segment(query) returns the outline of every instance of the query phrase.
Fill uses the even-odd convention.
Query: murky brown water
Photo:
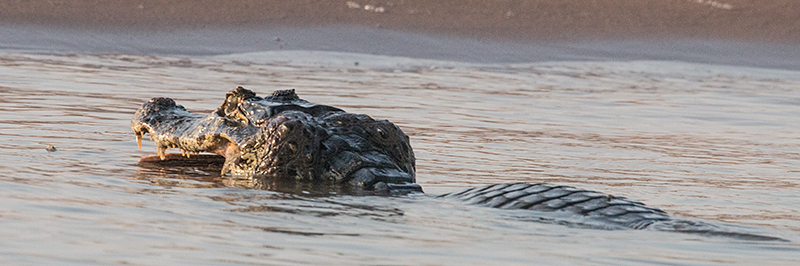
[[[109,264],[188,265],[246,264],[445,265],[577,265],[695,264],[700,265],[797,265],[800,258],[800,72],[658,61],[612,62],[560,62],[523,65],[480,65],[349,54],[304,52],[271,52],[225,56],[185,58],[117,55],[60,55],[0,54],[0,236],[0,263],[7,265],[105,265]],[[478,185],[505,182],[554,182],[626,196],[679,216],[725,224],[732,228],[784,238],[791,242],[761,242],[645,230],[604,231],[533,222],[520,213],[463,205],[418,195],[398,198],[343,196],[323,197],[226,187],[213,169],[187,168],[172,170],[145,169],[135,165],[139,157],[156,153],[151,142],[138,150],[128,122],[135,109],[153,96],[171,97],[191,111],[210,112],[222,102],[225,92],[239,84],[265,95],[275,89],[295,88],[304,99],[391,120],[410,135],[417,157],[418,181],[430,195]],[[46,152],[46,145],[53,144],[59,151]]]

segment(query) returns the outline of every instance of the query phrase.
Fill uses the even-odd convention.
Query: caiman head
[[[154,98],[142,105],[136,112],[130,124],[140,147],[143,134],[148,133],[158,149],[158,160],[164,160],[178,155],[166,153],[170,148],[179,149],[184,157],[191,158],[191,154],[210,153],[224,156],[223,175],[239,179],[290,179],[305,182],[325,182],[357,186],[365,190],[376,190],[394,186],[415,187],[415,158],[407,136],[394,124],[386,120],[376,120],[366,115],[348,113],[336,107],[314,104],[299,98],[293,90],[275,91],[271,96],[260,97],[250,90],[238,87],[227,93],[223,104],[208,116],[192,114],[169,98]]]

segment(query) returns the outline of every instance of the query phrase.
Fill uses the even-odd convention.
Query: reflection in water
[[[205,154],[193,155],[189,158],[174,153],[167,154],[165,160],[161,160],[158,156],[148,156],[141,158],[138,164],[141,168],[137,174],[137,180],[149,181],[153,184],[163,186],[174,186],[194,188],[229,187],[236,187],[250,189],[266,190],[286,193],[303,194],[309,196],[355,195],[391,195],[386,191],[367,191],[354,187],[320,180],[316,182],[310,182],[306,180],[297,180],[292,177],[281,177],[259,176],[251,178],[238,178],[220,174],[224,163],[224,157],[217,155]],[[411,191],[398,190],[392,194],[400,194],[412,193]]]
[[[800,238],[799,196],[800,134],[800,82],[798,72],[777,70],[665,62],[563,62],[522,65],[476,65],[407,59],[361,56],[357,67],[342,54],[287,52],[282,58],[305,58],[302,62],[272,60],[279,52],[199,58],[177,58],[118,55],[54,55],[0,54],[0,212],[3,260],[12,264],[34,261],[38,264],[216,264],[335,264],[491,264],[593,264],[636,265],[646,263],[697,264],[797,264]],[[401,197],[349,196],[338,189],[267,181],[259,191],[219,175],[219,170],[205,166],[151,168],[136,166],[140,157],[156,154],[150,142],[139,151],[130,128],[130,116],[145,100],[160,96],[170,97],[194,112],[209,113],[229,89],[241,84],[264,95],[275,89],[296,88],[301,98],[392,121],[410,135],[417,158],[417,179],[430,195],[480,185],[506,182],[551,182],[627,196],[679,216],[752,229],[793,241],[786,243],[758,243],[649,231],[603,231],[529,222],[525,213],[471,206],[414,195]],[[55,152],[45,151],[48,144],[58,148]],[[96,256],[99,249],[108,256]]]

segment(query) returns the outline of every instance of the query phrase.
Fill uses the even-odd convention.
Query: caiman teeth
[[[162,147],[158,147],[158,154],[161,160],[165,160],[165,154],[166,148]]]
[[[138,146],[138,147],[141,151],[142,147],[142,137],[144,137],[140,134],[136,134],[136,138]]]

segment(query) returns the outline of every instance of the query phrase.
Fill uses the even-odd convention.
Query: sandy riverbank
[[[0,23],[9,24],[63,25],[85,27],[137,28],[150,30],[177,27],[188,28],[260,26],[312,26],[351,25],[482,38],[505,38],[517,40],[543,40],[625,38],[706,38],[711,39],[800,43],[800,2],[792,0],[563,0],[556,1],[546,0],[505,1],[489,0],[450,0],[442,1],[408,0],[378,1],[369,0],[341,1],[259,1],[255,0],[221,1],[159,0],[129,1],[73,0],[69,1],[29,0],[27,1],[0,1]]]
[[[178,0],[156,1],[45,1],[0,1],[0,49],[81,52],[181,54],[215,54],[286,49],[339,51],[479,62],[522,62],[554,60],[671,60],[800,69],[800,1],[784,0],[625,0],[438,1],[406,0],[384,1],[192,1]]]

